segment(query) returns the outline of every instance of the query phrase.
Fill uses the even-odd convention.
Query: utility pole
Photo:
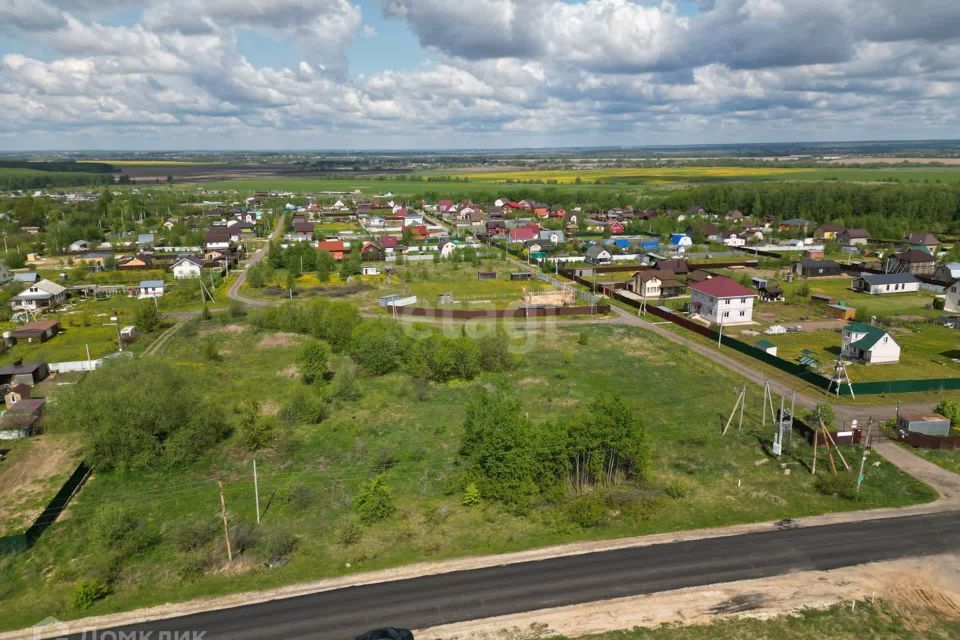
[[[261,514],[260,510],[259,491],[258,486],[257,463],[255,457],[253,460],[253,474],[255,494],[255,498],[256,516],[257,524],[260,524]]]
[[[232,548],[229,533],[227,514],[226,512],[224,494],[223,492],[222,481],[217,481],[221,506],[221,512],[224,528],[224,532],[228,557],[228,561],[232,562]]]
[[[722,339],[723,325],[722,320],[719,325],[718,338],[718,347],[719,349],[722,345]]]
[[[85,345],[86,349],[86,352],[88,364],[88,369],[91,370],[93,369],[92,364],[91,356],[89,347],[89,343]]]

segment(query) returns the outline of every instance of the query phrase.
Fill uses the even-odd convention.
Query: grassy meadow
[[[281,416],[283,430],[278,444],[257,454],[263,520],[256,528],[251,454],[234,435],[187,467],[131,473],[98,472],[59,521],[29,553],[0,558],[2,628],[24,627],[50,614],[64,619],[213,594],[261,588],[433,559],[510,551],[561,542],[671,531],[887,505],[902,505],[933,500],[933,491],[884,461],[869,467],[860,497],[855,501],[819,493],[809,472],[812,449],[795,436],[795,448],[778,460],[767,453],[772,435],[759,427],[759,389],[752,388],[743,431],[719,435],[741,381],[712,363],[637,329],[599,325],[574,328],[541,321],[524,330],[507,324],[518,366],[514,370],[446,384],[416,384],[404,372],[359,379],[360,399],[335,401],[330,416],[316,425],[282,419],[284,409],[295,397],[317,392],[299,380],[295,361],[305,338],[299,335],[259,331],[244,321],[225,317],[193,323],[161,348],[159,355],[190,372],[228,420],[241,400],[259,399],[262,413]],[[644,419],[653,453],[653,477],[646,482],[613,489],[618,506],[599,527],[582,528],[568,518],[563,506],[546,501],[518,510],[491,503],[464,507],[458,483],[458,456],[466,404],[477,392],[499,390],[521,399],[531,419],[548,423],[564,419],[600,392],[618,395]],[[156,537],[151,547],[127,559],[111,595],[86,610],[72,607],[68,593],[101,561],[91,523],[97,510],[106,504],[128,506]],[[395,497],[397,513],[384,522],[352,530],[351,504],[359,486],[381,472]],[[293,531],[300,543],[287,560],[270,568],[256,557],[250,546],[257,532]],[[228,566],[218,524],[217,480],[222,481],[239,556]],[[196,549],[184,550],[176,532],[186,524],[205,527],[209,534]],[[492,329],[479,323],[466,326],[468,335]],[[414,335],[431,330],[424,326],[408,325]]]

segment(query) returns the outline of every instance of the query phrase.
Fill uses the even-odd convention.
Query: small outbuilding
[[[809,258],[805,258],[794,264],[794,273],[799,276],[810,278],[815,277],[830,277],[842,275],[842,269],[840,265],[834,261],[830,260],[817,260]]]
[[[909,414],[903,413],[898,417],[897,424],[898,431],[905,431],[909,433],[919,433],[932,436],[949,436],[951,424],[949,419],[939,414],[934,413],[924,414]]]
[[[773,356],[777,356],[778,352],[777,346],[771,342],[765,339],[760,339],[762,340],[757,341],[754,346],[768,354]]]

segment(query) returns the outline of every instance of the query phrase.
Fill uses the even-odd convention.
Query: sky
[[[507,148],[844,140],[956,139],[960,131],[960,0],[0,0],[0,150],[265,150]]]

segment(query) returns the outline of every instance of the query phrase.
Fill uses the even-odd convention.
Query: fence
[[[29,549],[49,526],[54,522],[65,509],[72,498],[81,487],[88,477],[91,469],[82,461],[28,529],[22,532],[0,538],[0,554],[23,551]]]
[[[49,364],[49,368],[51,372],[61,373],[91,371],[103,365],[103,359],[97,359],[93,360],[86,360],[62,362]]]
[[[415,307],[393,307],[391,311],[397,315],[419,317],[446,318],[463,320],[476,319],[517,319],[577,315],[601,315],[609,313],[610,305],[598,305],[587,306],[559,307],[523,307],[515,309],[468,310]]]
[[[949,450],[960,449],[960,436],[934,436],[920,433],[910,432],[900,432],[899,437],[902,441],[916,448]]]
[[[852,384],[854,394],[861,395],[956,390],[960,390],[960,378],[946,378],[860,382]],[[830,386],[829,379],[801,365],[770,354],[763,350],[725,335],[720,340],[721,344],[765,363],[824,390]],[[673,313],[667,309],[647,305],[646,310],[651,313],[713,340],[718,340],[718,332]],[[617,298],[638,309],[640,303],[617,295]],[[842,394],[848,393],[849,389],[844,385],[840,390]]]

